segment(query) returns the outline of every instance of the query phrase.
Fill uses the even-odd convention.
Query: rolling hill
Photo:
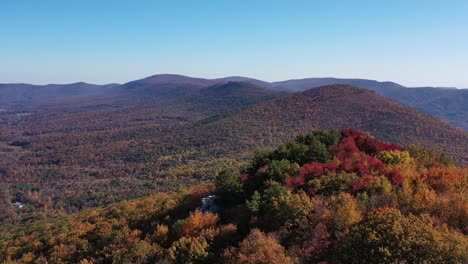
[[[330,78],[306,78],[304,79],[295,79],[275,82],[271,83],[271,87],[276,90],[280,90],[293,92],[304,91],[313,88],[322,86],[338,84],[349,85],[373,90],[380,89],[405,88],[405,87],[393,82],[381,82],[373,80],[363,79],[352,79]]]
[[[195,94],[185,99],[182,105],[188,104],[192,106],[190,110],[201,112],[212,115],[213,114],[218,114],[226,111],[230,111],[250,105],[280,97],[286,93],[282,92],[278,92],[270,89],[264,88],[248,82],[242,82],[228,81],[230,82],[218,84],[202,89]]]
[[[214,95],[219,96],[213,92],[219,92],[223,89],[222,85],[232,82],[245,85],[249,83],[255,86],[261,87],[265,87],[268,83],[249,78],[241,77],[228,77],[217,79],[212,79],[194,78],[181,75],[171,74],[159,74],[139,80],[133,81],[123,84],[120,88],[128,98],[137,98],[146,102],[152,103],[158,101],[178,99],[191,96],[198,96],[198,93],[202,90],[206,90],[203,94],[211,96]],[[235,85],[231,85],[223,88],[231,89]],[[271,91],[268,93],[272,93],[275,91]],[[213,91],[217,87],[219,88]]]
[[[381,140],[404,145],[409,144],[416,144],[431,149],[437,150],[457,158],[459,162],[466,163],[468,155],[468,137],[466,132],[460,129],[411,108],[395,102],[368,90],[347,85],[330,85],[316,88],[286,96],[278,99],[264,102],[244,109],[231,115],[220,116],[201,121],[192,128],[186,134],[193,138],[203,134],[210,135],[210,139],[203,140],[198,144],[204,146],[216,145],[220,147],[219,142],[235,142],[235,151],[244,151],[257,146],[271,147],[276,145],[295,134],[316,129],[333,129],[352,128],[371,133]]]
[[[272,82],[268,82],[246,77],[236,76],[214,79],[195,78],[174,74],[160,74],[122,84],[94,85],[85,83],[40,85],[20,84],[0,84],[0,109],[10,108],[11,106],[32,108],[38,105],[60,104],[64,101],[73,104],[85,104],[91,106],[96,103],[102,106],[122,105],[157,104],[194,96],[200,91],[212,86],[225,84],[229,82],[244,82],[268,89],[285,92],[297,92],[325,85],[342,84],[355,86],[372,90],[386,97],[414,108],[467,130],[468,130],[468,90],[461,89],[425,87],[409,88],[393,82],[382,82],[364,79],[311,78]]]
[[[381,82],[373,80],[359,79],[320,78],[319,78],[308,78],[304,79],[290,80],[271,83],[271,88],[277,90],[295,92],[326,85],[341,84],[350,85],[373,90],[379,94],[396,101],[419,110],[425,113],[446,121],[463,129],[468,130],[468,90],[464,89],[425,87],[417,87],[411,88],[403,86],[393,82]]]

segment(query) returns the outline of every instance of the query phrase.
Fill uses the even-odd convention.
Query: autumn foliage
[[[376,261],[380,263],[464,263],[468,256],[462,249],[468,245],[466,223],[462,223],[466,217],[468,203],[463,193],[467,190],[467,170],[450,166],[443,157],[411,146],[407,149],[379,141],[369,135],[348,129],[338,132],[318,131],[299,137],[294,141],[283,144],[276,151],[257,153],[252,163],[241,171],[235,184],[231,186],[243,186],[243,198],[238,200],[238,206],[245,205],[250,213],[250,220],[246,225],[257,228],[275,235],[293,261],[300,263],[368,263]]]
[[[58,216],[41,221],[32,221],[23,225],[11,223],[8,230],[0,232],[0,261],[9,263],[376,263],[466,263],[468,243],[467,235],[468,203],[466,199],[468,188],[468,169],[454,167],[441,156],[412,146],[403,148],[382,142],[364,133],[347,129],[340,131],[316,131],[280,145],[276,150],[257,152],[248,165],[237,170],[222,170],[213,185],[206,184],[170,193],[164,193],[123,202],[66,216]],[[202,198],[216,194],[217,210],[202,210],[200,203]]]

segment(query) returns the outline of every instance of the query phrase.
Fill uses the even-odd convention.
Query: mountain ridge
[[[291,94],[280,98],[263,102],[243,109],[230,115],[223,116],[206,121],[200,121],[200,126],[187,133],[202,133],[219,136],[217,142],[224,142],[229,138],[236,136],[244,138],[243,142],[249,145],[249,141],[254,142],[260,141],[261,145],[271,147],[285,139],[285,136],[300,133],[313,129],[331,129],[352,128],[371,133],[386,141],[401,144],[418,144],[431,149],[441,150],[450,155],[458,155],[465,163],[468,151],[463,145],[468,145],[468,137],[466,132],[461,129],[404,105],[386,98],[370,90],[346,85],[333,85],[313,88],[300,93]],[[274,137],[261,135],[274,135]]]
[[[49,102],[45,97],[51,97],[53,102],[71,95],[53,90],[57,89],[66,91],[71,87],[78,89],[83,86],[93,87],[92,91],[85,91],[77,96],[84,95],[114,97],[119,96],[128,102],[134,100],[148,104],[186,97],[190,96],[205,88],[218,84],[223,84],[232,81],[248,82],[269,89],[278,91],[297,92],[325,85],[342,84],[352,85],[372,90],[386,97],[414,108],[462,128],[468,131],[468,90],[439,87],[406,87],[394,82],[388,81],[381,82],[376,80],[360,79],[346,79],[329,77],[325,78],[315,78],[293,79],[284,81],[268,82],[252,78],[237,76],[210,79],[198,78],[175,74],[159,74],[121,84],[96,85],[84,83],[39,85],[19,84],[0,84],[0,91],[2,95],[0,99],[0,105],[8,106],[14,104],[19,105],[29,103],[37,103],[45,104]],[[47,96],[41,96],[37,94],[38,89],[43,90]]]

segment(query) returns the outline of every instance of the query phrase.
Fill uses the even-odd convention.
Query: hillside
[[[468,130],[468,89],[447,89],[441,88],[422,87],[418,88],[399,88],[389,89],[381,88],[374,90],[378,93],[401,103],[412,107],[440,119],[460,127],[464,129],[465,131]]]
[[[417,144],[432,149],[438,150],[455,157],[459,162],[466,163],[468,155],[468,138],[466,132],[413,109],[380,96],[371,91],[346,85],[331,85],[312,89],[256,105],[231,115],[201,121],[195,128],[187,132],[193,136],[207,134],[218,137],[213,142],[241,142],[241,144],[236,143],[236,148],[240,151],[259,146],[275,146],[292,134],[299,133],[313,129],[339,129],[347,127],[371,133],[384,140],[400,144]],[[200,143],[204,146],[210,146],[209,142],[204,141]]]
[[[468,259],[467,246],[466,201],[465,197],[467,169],[450,166],[438,156],[414,147],[405,148],[377,140],[371,135],[348,129],[338,131],[312,131],[282,144],[276,150],[257,152],[243,169],[223,170],[211,184],[179,189],[175,192],[154,194],[144,198],[129,200],[103,207],[87,210],[68,216],[63,215],[32,222],[8,225],[7,229],[0,230],[0,262],[13,263],[261,263],[284,264],[317,263],[395,263],[465,263]]]
[[[305,79],[290,80],[271,83],[270,88],[281,91],[289,91],[296,92],[326,85],[342,84],[355,86],[368,89],[375,91],[379,94],[398,102],[411,107],[462,128],[468,131],[468,90],[464,89],[439,88],[429,87],[419,87],[411,88],[400,85],[393,82],[381,82],[373,80],[359,79],[320,78],[307,78]]]
[[[8,111],[0,112],[0,192],[6,191],[8,200],[20,201],[31,206],[31,211],[23,210],[18,212],[20,219],[40,216],[40,212],[72,212],[89,207],[99,206],[134,197],[140,197],[154,192],[171,190],[180,185],[190,185],[211,177],[224,166],[237,166],[241,163],[238,159],[219,155],[215,153],[198,151],[191,143],[182,141],[178,131],[212,115],[234,110],[263,101],[279,97],[282,93],[241,82],[229,82],[201,88],[189,96],[171,96],[164,98],[157,95],[152,97],[138,90],[119,90],[111,95],[90,97],[85,100],[33,108],[32,112]],[[159,89],[157,85],[145,87],[150,91]],[[209,138],[210,134],[202,137]]]
[[[193,106],[191,109],[209,114],[216,114],[255,104],[260,102],[277,98],[285,94],[277,91],[265,88],[246,82],[238,82],[230,81],[228,82],[214,85],[200,90],[195,94],[184,100],[183,104],[187,103]]]
[[[147,100],[153,100],[156,98],[172,99],[190,95],[203,88],[215,84],[216,82],[200,78],[193,78],[185,76],[172,74],[161,74],[152,76],[142,79],[133,81],[123,84],[120,88],[129,96]]]

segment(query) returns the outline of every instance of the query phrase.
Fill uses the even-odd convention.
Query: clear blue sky
[[[174,73],[207,78],[234,75],[247,76],[271,81],[295,78],[332,76],[389,80],[412,86],[424,85],[468,87],[468,1],[397,0],[385,1],[319,1],[193,0],[141,1],[95,0],[57,1],[39,0],[0,0],[0,82],[63,83],[82,81],[97,83],[124,82],[160,73]]]

